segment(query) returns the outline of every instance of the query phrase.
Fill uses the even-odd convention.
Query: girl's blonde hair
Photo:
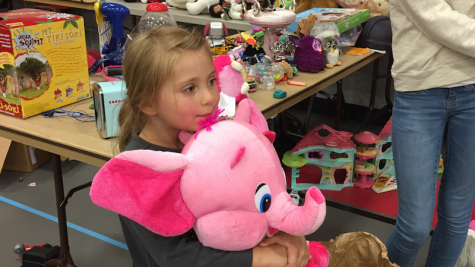
[[[139,106],[157,98],[159,90],[170,77],[172,71],[181,51],[196,51],[202,49],[210,51],[206,45],[205,39],[195,30],[191,33],[183,28],[172,26],[159,26],[135,37],[127,47],[123,62],[123,75],[126,87],[126,96],[119,112],[118,118],[120,130],[118,138],[119,151],[122,151],[129,142],[135,133],[142,131],[148,116],[140,111]]]

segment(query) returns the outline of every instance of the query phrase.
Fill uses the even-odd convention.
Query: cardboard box
[[[83,99],[91,97],[90,93],[87,58],[83,18],[75,15],[31,9],[20,9],[0,14],[0,38],[0,112],[21,118],[26,118],[50,110],[70,104]]]
[[[0,172],[4,170],[26,172],[31,172],[43,164],[51,158],[51,154],[48,152],[28,146],[2,138],[0,141]],[[6,146],[4,145],[10,143]]]
[[[359,9],[329,8],[313,8],[297,14],[296,15],[296,21],[288,26],[288,30],[293,32],[297,31],[299,22],[303,19],[307,18],[311,14],[316,15],[319,22],[333,22],[338,26],[339,33],[343,33],[352,28],[369,20],[369,10],[365,9]]]

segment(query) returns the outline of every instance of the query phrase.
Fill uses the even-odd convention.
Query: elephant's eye
[[[271,203],[271,195],[270,188],[265,183],[261,183],[256,189],[255,196],[254,198],[256,207],[259,212],[263,213],[267,211],[270,207]]]

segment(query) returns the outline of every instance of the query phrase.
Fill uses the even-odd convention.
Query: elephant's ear
[[[239,104],[235,115],[233,120],[251,124],[257,128],[263,133],[269,131],[267,122],[265,118],[257,106],[252,100],[248,99],[243,99]]]
[[[186,158],[183,154],[142,150],[137,150],[120,153],[117,157],[112,159],[101,168],[94,178],[90,192],[91,200],[97,205],[115,212],[137,222],[151,231],[163,236],[173,236],[182,234],[190,230],[196,220],[184,202],[180,189],[180,179],[187,164]]]

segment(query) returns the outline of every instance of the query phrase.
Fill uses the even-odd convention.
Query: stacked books
[[[381,193],[391,191],[397,189],[397,186],[396,177],[386,174],[382,173],[377,179],[372,187],[373,191],[377,193]]]

